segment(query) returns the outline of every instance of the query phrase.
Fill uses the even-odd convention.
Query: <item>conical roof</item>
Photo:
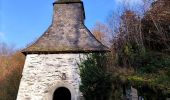
[[[93,36],[93,35],[87,28],[84,24],[85,15],[84,12],[83,3],[81,2],[66,2],[68,3],[55,2],[54,5],[54,13],[53,20],[52,24],[48,29],[36,42],[25,49],[24,48],[23,53],[27,54],[32,53],[72,53],[91,52],[103,52],[108,51],[108,48],[105,46]]]

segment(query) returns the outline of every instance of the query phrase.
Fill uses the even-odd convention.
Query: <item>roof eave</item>
[[[78,50],[71,51],[73,50],[68,51],[70,50],[66,51],[23,51],[25,50],[21,51],[24,55],[31,54],[64,54],[69,53],[67,54],[73,53],[71,54],[84,53],[106,53],[111,51],[108,49],[104,50],[82,50],[76,51]]]

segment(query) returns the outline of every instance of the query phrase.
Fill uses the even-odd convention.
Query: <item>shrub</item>
[[[80,69],[80,74],[82,82],[82,84],[80,86],[80,91],[83,93],[85,100],[109,100],[111,93],[112,86],[112,82],[111,75],[105,72],[104,67],[104,62],[102,61],[106,60],[103,58],[105,58],[103,54],[90,54],[86,57],[88,58],[79,65]]]

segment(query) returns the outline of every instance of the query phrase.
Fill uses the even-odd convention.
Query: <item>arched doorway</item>
[[[65,87],[61,87],[59,88],[54,92],[53,96],[53,100],[71,100],[71,95],[70,91],[66,88]]]

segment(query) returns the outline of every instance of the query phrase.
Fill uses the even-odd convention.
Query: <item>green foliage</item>
[[[132,23],[134,18],[128,17],[132,15],[131,14],[136,14],[134,13],[129,14],[128,13],[122,14],[123,18],[121,27],[119,29],[120,32],[114,42],[117,45],[114,45],[115,51],[116,58],[118,66],[121,66],[121,68],[126,68],[130,69],[131,67],[135,70],[133,74],[126,73],[124,75],[120,72],[124,69],[120,69],[120,71],[119,75],[123,76],[123,78],[127,78],[128,82],[131,85],[135,86],[138,90],[140,95],[144,97],[147,100],[164,100],[166,96],[167,97],[170,97],[170,62],[169,47],[170,39],[169,30],[167,26],[168,21],[165,23],[156,22],[156,20],[151,20],[141,19],[147,21],[142,23],[140,22],[135,24],[136,26],[136,24],[143,27],[136,31],[134,30],[135,28]],[[117,80],[122,80],[122,77],[118,77],[121,78]],[[136,23],[138,20],[137,18]]]
[[[170,68],[170,57],[165,55],[160,54],[153,52],[147,52],[144,56],[140,57],[142,56],[136,57],[137,59],[136,63],[139,63],[140,65],[138,69],[138,72],[141,73],[154,73],[159,71],[160,70]]]
[[[130,65],[129,66],[133,67],[138,73],[153,73],[158,71],[162,69],[169,68],[170,68],[170,56],[166,55],[163,53],[156,52],[147,50],[145,50],[145,48],[134,43],[126,43],[123,47],[119,56],[119,62],[125,62],[125,57],[126,59],[126,63]]]
[[[127,42],[126,44],[122,45],[122,49],[121,47],[119,51],[121,52],[118,52],[118,63],[120,66],[133,67],[136,69],[138,66],[142,66],[139,64],[142,64],[141,61],[140,57],[141,59],[144,55],[145,57],[145,49],[144,47],[133,42]]]
[[[130,83],[130,84],[134,86],[138,89],[139,95],[143,96],[146,100],[164,100],[166,96],[167,97],[170,97],[170,79],[169,74],[168,76],[170,70],[168,71],[160,71],[159,73],[155,74],[145,74],[139,75],[141,74],[137,74],[130,76],[128,76],[128,80]],[[157,75],[158,74],[160,75]],[[156,94],[158,95],[155,95]]]
[[[120,77],[116,76],[112,76],[112,89],[111,100],[122,100],[123,97],[122,97],[124,93],[124,86],[123,88],[124,84],[122,81],[121,79],[120,81]]]
[[[124,54],[120,57],[126,57],[129,65],[135,69],[135,73],[132,75],[128,75],[126,76],[131,85],[135,86],[138,90],[139,94],[145,98],[147,100],[164,100],[165,98],[166,97],[170,95],[170,74],[169,76],[170,68],[170,56],[163,53],[146,50],[145,51],[144,47],[140,47],[132,43],[126,43],[126,44],[122,50],[121,54]],[[123,62],[124,59],[118,59],[122,62]],[[156,94],[157,94],[157,96],[153,96]]]
[[[87,57],[88,58],[79,65],[80,69],[80,74],[82,82],[82,84],[80,86],[80,90],[83,94],[86,100],[109,100],[111,94],[112,84],[112,80],[110,74],[106,73],[104,67],[105,69],[105,65],[104,61],[105,56],[102,54],[91,54],[87,55]]]

